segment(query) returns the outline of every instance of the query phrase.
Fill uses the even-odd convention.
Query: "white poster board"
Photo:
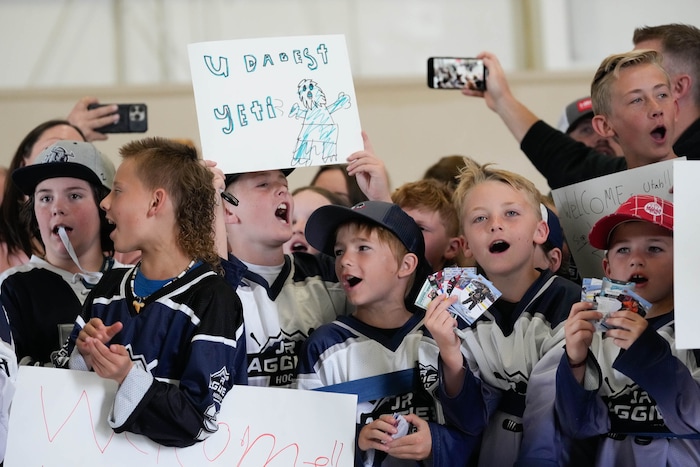
[[[363,149],[361,128],[346,42],[343,35],[299,36],[207,42],[190,44],[188,50],[203,156],[207,159],[215,160],[225,173],[231,173],[341,163],[352,153]]]
[[[675,161],[674,166],[674,271],[675,343],[677,349],[700,349],[700,313],[698,313],[698,302],[695,297],[698,284],[700,265],[700,249],[697,244],[700,237],[700,216],[698,212],[698,200],[700,200],[700,161]]]
[[[606,251],[594,249],[588,242],[588,234],[595,222],[604,216],[612,213],[631,196],[637,194],[647,194],[673,201],[673,194],[669,192],[673,184],[673,165],[675,161],[665,161],[596,178],[553,190],[552,194],[560,221],[570,250],[582,278],[589,277],[603,278],[602,260]]]
[[[255,466],[284,467],[303,466],[352,467],[354,459],[356,396],[289,389],[235,386],[225,398],[218,418],[219,430],[206,440],[186,448],[163,447],[142,436],[126,433],[116,434],[106,423],[116,389],[115,383],[88,372],[24,366],[19,369],[16,392],[11,409],[7,452],[4,465],[8,467],[89,465],[100,466],[156,466],[160,467],[215,466]]]

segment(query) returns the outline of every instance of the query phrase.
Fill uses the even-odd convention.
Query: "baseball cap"
[[[234,182],[242,175],[247,172],[242,172],[244,173],[233,173],[225,174],[225,182],[226,186],[227,186]],[[285,169],[279,169],[285,176],[286,177],[287,176],[294,171],[294,168],[287,168]],[[253,172],[248,172],[251,173]]]
[[[547,215],[542,218],[547,222],[549,229],[549,234],[547,240],[555,247],[561,249],[563,248],[563,231],[558,217],[550,208],[543,205],[540,206],[544,206],[543,214]]]
[[[605,216],[596,222],[589,233],[589,243],[595,248],[603,250],[608,248],[609,241],[611,234],[616,227],[625,222],[636,221],[644,221],[652,223],[673,232],[673,203],[658,197],[650,195],[634,195],[618,207],[618,209],[612,214]]]
[[[572,102],[566,106],[558,122],[558,129],[566,134],[570,133],[583,118],[594,116],[591,99],[590,97],[583,97]]]
[[[310,245],[328,255],[334,256],[335,233],[339,226],[355,221],[369,222],[380,226],[392,232],[401,242],[409,252],[416,254],[419,260],[419,264],[416,270],[416,277],[423,279],[432,272],[432,268],[425,257],[425,247],[423,233],[412,217],[410,216],[397,205],[393,203],[378,201],[365,201],[350,207],[335,205],[328,205],[320,207],[312,213],[307,222],[305,230],[305,236]]]
[[[33,195],[37,185],[44,180],[51,178],[68,177],[81,179],[97,185],[102,185],[111,190],[116,170],[114,164],[90,142],[60,140],[45,149],[37,156],[34,164],[17,169],[12,174],[12,179],[25,195]]]

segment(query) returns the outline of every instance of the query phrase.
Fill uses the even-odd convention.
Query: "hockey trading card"
[[[595,278],[583,278],[582,291],[581,295],[582,301],[595,303],[595,309],[603,314],[602,318],[594,321],[597,330],[604,332],[617,327],[606,324],[606,320],[610,313],[620,310],[628,310],[637,313],[641,316],[645,316],[647,311],[652,306],[649,302],[634,292],[635,283],[616,281],[606,278],[601,279]]]
[[[501,294],[490,281],[481,275],[468,274],[461,277],[456,284],[452,293],[459,296],[459,300],[450,306],[449,310],[463,319],[466,323],[470,325],[499,298]]]
[[[477,268],[469,267],[462,268],[458,267],[449,267],[442,270],[438,271],[428,276],[421,289],[415,301],[416,305],[426,310],[429,304],[436,296],[444,294],[451,295],[452,290],[463,275],[468,275],[475,276]]]

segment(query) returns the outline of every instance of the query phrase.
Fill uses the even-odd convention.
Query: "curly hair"
[[[171,196],[178,225],[177,242],[181,249],[189,256],[209,263],[216,271],[221,271],[220,260],[215,248],[213,225],[215,217],[215,190],[213,186],[213,174],[199,162],[196,148],[166,138],[152,137],[130,142],[119,148],[123,160],[130,159],[136,163],[136,172],[142,183],[149,189],[162,188]]]

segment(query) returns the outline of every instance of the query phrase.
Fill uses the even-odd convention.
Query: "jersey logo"
[[[303,339],[306,337],[303,333],[297,332],[292,335],[281,332],[276,336],[269,337],[259,352],[251,353],[250,350],[252,346],[248,346],[248,363],[247,372],[249,378],[259,377],[263,377],[269,380],[267,385],[274,387],[288,387],[294,380],[299,353]],[[250,338],[255,339],[251,332]]]
[[[208,386],[211,391],[212,389],[214,401],[221,404],[224,397],[227,392],[227,383],[230,378],[230,374],[225,366],[215,373],[210,374],[210,381]]]
[[[436,388],[439,381],[438,372],[437,368],[433,365],[426,365],[420,364],[419,366],[421,382],[425,390],[429,392],[433,392]]]

